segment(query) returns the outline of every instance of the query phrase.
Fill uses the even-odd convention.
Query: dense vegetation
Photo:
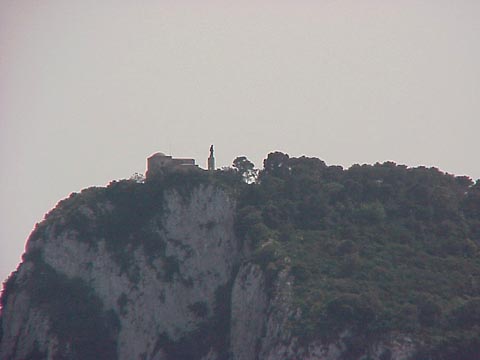
[[[372,340],[393,332],[407,333],[422,344],[418,359],[472,359],[480,353],[480,181],[475,184],[467,177],[456,177],[441,172],[435,168],[409,168],[389,162],[375,165],[354,165],[346,171],[337,166],[328,166],[317,158],[291,158],[279,152],[268,155],[256,184],[246,186],[239,200],[239,218],[237,224],[239,233],[257,244],[256,257],[270,273],[289,264],[295,277],[296,302],[302,311],[301,319],[292,321],[293,330],[305,340],[319,335],[326,339],[336,336],[345,329],[350,329],[353,335],[349,340],[349,354],[353,356],[368,347]]]
[[[301,311],[301,316],[291,321],[292,331],[305,341],[320,337],[325,340],[337,338],[345,329],[349,330],[347,357],[360,353],[376,340],[389,334],[407,334],[421,345],[417,359],[474,359],[480,352],[480,182],[473,183],[468,177],[456,177],[432,168],[410,168],[390,162],[372,165],[355,165],[346,170],[338,166],[328,166],[317,158],[291,158],[284,153],[270,153],[261,171],[257,172],[245,157],[236,158],[232,168],[211,172],[169,173],[142,183],[130,180],[112,182],[107,188],[90,188],[59,203],[31,236],[33,242],[50,230],[57,234],[67,229],[76,232],[78,239],[94,246],[102,239],[128,276],[134,281],[139,270],[131,262],[131,250],[141,245],[149,256],[164,258],[164,281],[171,281],[174,276],[188,283],[189,279],[181,279],[176,258],[166,258],[164,243],[158,234],[152,237],[151,220],[163,212],[165,190],[174,189],[187,199],[193,187],[207,183],[222,187],[237,199],[236,233],[252,251],[252,260],[262,265],[271,283],[280,269],[289,268],[294,278],[295,304]],[[216,338],[212,328],[228,329],[228,309],[219,300],[215,318],[205,320],[200,332],[182,340],[186,347],[162,338],[159,344],[174,359],[187,349],[204,352],[204,340]],[[98,303],[90,289],[77,281],[64,279],[43,265],[39,254],[28,254],[25,259],[35,262],[52,282],[53,292],[68,289],[85,306],[78,311],[93,312]],[[106,327],[101,331],[110,335],[116,328],[106,313],[97,313]],[[31,286],[36,298],[47,306],[48,294],[41,286]],[[3,306],[14,285],[14,275],[6,284],[1,298]],[[201,303],[191,309],[201,317],[206,315]],[[79,331],[91,331],[93,324],[85,323]],[[220,343],[217,347],[226,352],[227,344]],[[53,314],[60,320],[63,314]],[[83,314],[68,314],[79,318]],[[60,322],[55,326],[67,326]],[[67,308],[55,303],[61,309]]]

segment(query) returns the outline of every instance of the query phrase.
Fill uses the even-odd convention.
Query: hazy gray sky
[[[268,151],[281,150],[293,156],[307,155],[321,158],[329,164],[344,165],[390,160],[403,164],[435,166],[450,173],[480,178],[477,143],[480,132],[480,4],[479,0],[371,1],[132,1],[0,0],[0,279],[4,279],[17,265],[30,230],[56,202],[70,193],[92,185],[101,185],[145,170],[145,158],[157,150],[194,158],[204,167],[210,143],[215,144],[218,166],[229,165],[236,156],[245,155],[260,167]]]

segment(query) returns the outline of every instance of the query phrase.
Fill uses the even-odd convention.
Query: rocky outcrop
[[[45,352],[54,352],[58,344],[58,339],[54,336],[50,336],[50,324],[47,314],[44,313],[32,306],[32,300],[28,293],[20,287],[25,281],[33,267],[31,263],[24,263],[18,272],[15,280],[19,290],[9,298],[7,310],[2,312],[2,323],[3,327],[2,346],[0,354],[0,358],[5,359],[25,359],[36,352],[41,345]]]
[[[186,195],[174,189],[166,189],[159,199],[162,203],[137,232],[130,233],[120,249],[112,246],[110,238],[102,230],[101,216],[114,212],[116,205],[104,197],[95,203],[83,203],[74,210],[88,231],[81,233],[60,215],[36,230],[29,241],[23,262],[14,276],[9,280],[1,317],[0,359],[146,359],[164,360],[173,359],[230,359],[234,360],[265,359],[271,360],[288,359],[340,359],[345,348],[341,338],[329,345],[316,340],[306,344],[295,337],[290,330],[289,321],[300,315],[293,305],[293,279],[287,266],[277,272],[275,277],[268,277],[261,266],[253,262],[234,231],[235,203],[225,191],[211,185],[199,185]],[[379,343],[369,354],[372,359],[408,359],[414,351],[413,343],[399,337],[387,343]]]
[[[232,292],[231,325],[231,349],[234,360],[246,360],[255,358],[264,332],[264,325],[266,317],[267,302],[265,277],[262,270],[258,265],[250,264],[246,264],[241,267],[235,280]]]
[[[164,215],[154,216],[147,226],[152,237],[163,245],[163,254],[154,257],[143,247],[127,249],[126,268],[109,251],[103,238],[96,239],[94,246],[78,240],[75,232],[68,229],[54,235],[55,224],[51,225],[40,238],[28,244],[27,254],[40,250],[43,263],[70,279],[78,278],[93,288],[105,309],[114,311],[120,322],[117,340],[118,359],[165,358],[159,339],[173,343],[189,332],[198,328],[204,319],[210,318],[215,310],[216,293],[219,288],[227,286],[239,257],[239,248],[233,232],[234,204],[225,193],[210,186],[202,186],[193,191],[189,199],[184,199],[176,190],[166,193]],[[46,353],[49,359],[54,357],[47,314],[30,303],[35,302],[26,290],[9,296],[3,316],[4,333],[0,358],[20,359],[33,350],[34,343],[40,353]],[[36,270],[32,262],[26,261],[20,268],[16,281],[21,283],[23,277],[30,277]],[[92,213],[88,207],[80,210],[95,222]]]

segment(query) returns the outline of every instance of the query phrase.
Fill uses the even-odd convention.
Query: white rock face
[[[267,314],[265,338],[261,345],[259,358],[264,359],[295,359],[298,352],[297,340],[292,335],[289,329],[289,319],[294,318],[297,312],[292,306],[293,286],[293,280],[287,268],[279,273],[274,286],[273,296],[269,303]]]
[[[106,309],[113,309],[120,317],[121,325],[118,337],[118,350],[119,360],[162,358],[156,343],[161,334],[174,341],[190,330],[195,329],[202,319],[192,309],[192,305],[201,304],[208,312],[207,316],[212,315],[216,290],[230,280],[233,268],[238,258],[238,244],[233,232],[234,204],[224,192],[209,186],[199,186],[186,200],[173,190],[165,195],[165,216],[157,216],[149,225],[160,241],[165,241],[165,256],[178,266],[170,281],[164,281],[165,269],[164,258],[154,258],[152,262],[142,246],[132,250],[131,256],[137,276],[134,282],[120,267],[106,248],[105,240],[99,239],[96,247],[77,240],[75,232],[67,230],[58,236],[47,236],[29,245],[29,250],[42,249],[44,262],[69,278],[79,277],[94,288]],[[20,359],[31,350],[35,340],[40,350],[47,351],[51,343],[48,339],[48,322],[30,306],[28,294],[20,291],[6,306],[9,310],[3,320],[7,330],[1,345],[0,358],[4,359],[17,350],[14,359]],[[21,274],[28,274],[30,262],[21,266]],[[13,344],[15,338],[21,339],[21,343]],[[82,209],[83,214],[90,214],[87,209]]]
[[[142,246],[127,245],[128,267],[121,266],[103,238],[95,238],[91,243],[80,240],[77,232],[67,228],[56,235],[55,224],[44,231],[43,236],[27,244],[27,254],[40,250],[44,261],[58,273],[70,278],[80,278],[95,291],[105,310],[113,310],[118,316],[120,324],[117,340],[118,360],[172,360],[161,340],[178,341],[186,335],[202,328],[207,320],[213,318],[219,302],[226,304],[229,311],[230,330],[223,334],[229,347],[228,360],[340,360],[345,347],[341,338],[332,344],[323,344],[317,341],[303,346],[290,332],[289,321],[300,314],[293,306],[293,279],[287,267],[279,273],[275,281],[268,283],[263,269],[247,260],[234,233],[235,204],[224,191],[212,186],[197,186],[187,198],[174,191],[168,191],[164,198],[164,211],[155,215],[147,225],[149,235],[163,245],[163,254],[151,253]],[[24,360],[36,350],[45,354],[45,359],[67,358],[69,344],[61,343],[54,333],[48,315],[33,305],[34,301],[22,286],[35,270],[31,261],[25,261],[20,267],[15,280],[15,290],[8,298],[2,318],[3,333],[0,344],[0,360]],[[387,343],[377,344],[370,355],[372,359],[379,359],[386,351],[390,352],[392,360],[409,360],[415,348],[410,340],[399,337]],[[225,354],[220,355],[216,346],[207,343],[202,354],[181,359],[226,360]],[[95,211],[83,205],[80,212],[95,224]],[[97,205],[106,212],[113,211],[112,205],[107,203]],[[56,220],[60,225],[63,219]]]
[[[265,285],[265,278],[263,272],[258,265],[246,264],[241,267],[235,280],[232,292],[231,325],[231,348],[234,360],[244,360],[255,359],[261,339],[263,334],[266,317],[267,299]]]

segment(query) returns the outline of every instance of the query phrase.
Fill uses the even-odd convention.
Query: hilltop
[[[396,359],[478,359],[480,348],[480,182],[444,173],[435,168],[410,168],[390,162],[349,167],[329,166],[318,158],[293,158],[277,151],[268,155],[259,173],[245,157],[235,159],[233,168],[211,171],[173,171],[152,175],[143,182],[132,180],[114,181],[107,186],[90,188],[61,201],[31,233],[22,263],[6,282],[1,298],[0,357],[7,359],[44,359],[53,357],[77,359],[173,359]]]

